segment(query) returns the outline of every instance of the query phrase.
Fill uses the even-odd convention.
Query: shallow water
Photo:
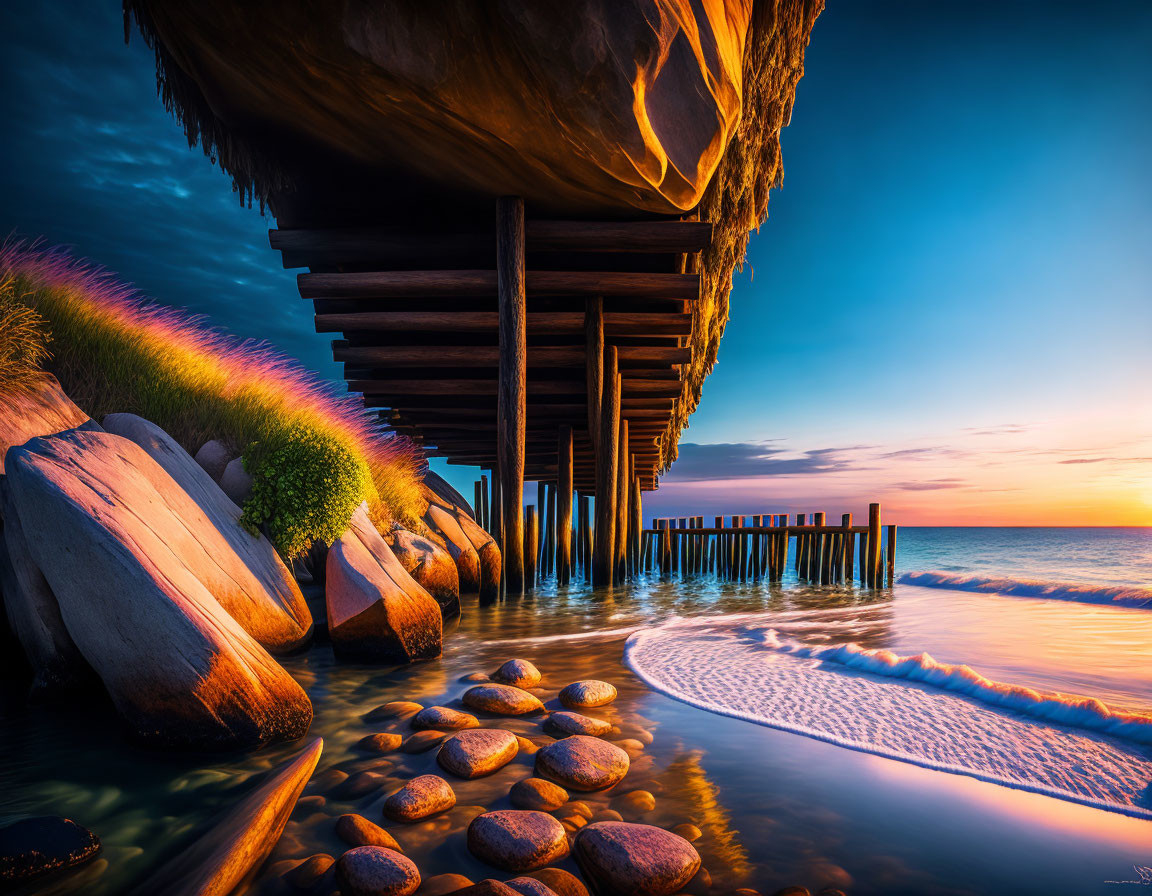
[[[853,641],[910,655],[926,650],[943,663],[967,663],[994,680],[1099,698],[1110,704],[1146,709],[1152,700],[1152,613],[1142,610],[901,586],[874,594],[838,589],[647,580],[613,593],[545,586],[535,597],[483,607],[466,599],[463,619],[449,625],[441,660],[393,669],[337,665],[323,644],[284,663],[309,691],[317,712],[312,731],[326,740],[317,773],[380,766],[395,784],[358,800],[304,806],[296,812],[271,862],[342,849],[332,830],[335,817],[355,810],[381,823],[380,805],[389,791],[414,775],[436,770],[435,753],[368,757],[353,748],[365,734],[408,727],[363,721],[370,709],[397,698],[451,706],[468,687],[461,677],[495,669],[506,657],[523,656],[541,667],[545,700],[571,680],[593,676],[616,683],[621,695],[611,707],[589,713],[615,722],[622,737],[653,735],[618,791],[644,788],[656,794],[657,810],[637,819],[668,826],[691,820],[705,831],[697,846],[718,890],[747,886],[768,894],[785,885],[838,886],[853,894],[1116,893],[1135,886],[1107,882],[1137,879],[1133,866],[1152,866],[1152,821],[892,759],[702,710],[645,687],[622,662],[628,633],[676,617],[705,617],[713,624],[738,614],[741,627],[771,626],[789,637],[816,645]],[[211,816],[253,786],[257,776],[299,748],[288,744],[242,757],[172,757],[137,751],[117,735],[107,707],[7,712],[0,730],[0,822],[22,814],[58,812],[94,829],[106,843],[101,863],[33,892],[116,894],[168,854],[180,849]],[[510,784],[531,774],[531,758],[523,756],[490,778],[454,783],[459,806],[441,818],[410,826],[385,824],[427,876],[448,872],[507,878],[473,859],[464,846],[464,829],[479,807],[502,808]],[[538,718],[496,723],[546,744]],[[987,710],[1024,729],[1033,724],[1005,710]],[[586,799],[594,808],[619,805],[603,793]],[[1132,745],[1102,737],[1098,742],[1132,751]],[[722,656],[702,658],[723,673]]]

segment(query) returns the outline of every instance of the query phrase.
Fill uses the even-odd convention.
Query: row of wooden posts
[[[638,489],[635,502],[626,501],[629,519],[625,521],[614,564],[615,583],[644,572],[686,576],[713,575],[724,580],[782,582],[790,558],[797,580],[822,585],[858,582],[864,588],[892,587],[894,579],[897,525],[882,526],[880,504],[870,504],[868,526],[853,526],[851,514],[843,514],[840,526],[827,525],[825,513],[797,514],[791,525],[788,514],[715,517],[713,527],[705,529],[703,516],[653,519],[651,528],[641,529]],[[531,588],[544,578],[554,576],[559,584],[568,584],[579,572],[586,581],[594,581],[594,528],[589,495],[579,494],[575,527],[556,508],[563,503],[554,484],[538,482],[538,504],[525,507],[524,563],[526,588]],[[483,476],[475,484],[475,505],[478,522],[500,540],[498,529],[499,514],[491,513],[499,485]],[[571,534],[567,541],[559,535],[566,530]]]

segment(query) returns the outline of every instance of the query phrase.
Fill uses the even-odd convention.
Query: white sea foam
[[[957,574],[938,571],[907,572],[899,577],[898,582],[904,584],[963,591],[1061,600],[1117,606],[1152,609],[1152,588],[1136,586],[1108,586],[984,576],[973,574]]]
[[[1114,708],[1095,698],[1057,693],[1045,694],[1031,688],[995,681],[980,674],[967,665],[956,665],[938,662],[928,652],[902,657],[889,650],[864,648],[854,642],[827,646],[810,646],[779,636],[774,628],[747,633],[758,638],[766,646],[795,656],[835,663],[870,674],[910,680],[961,693],[990,704],[1054,723],[1096,731],[1152,746],[1152,713],[1131,712]]]
[[[760,624],[719,620],[683,620],[635,631],[625,646],[625,662],[645,684],[678,700],[709,711],[800,734],[840,746],[1131,815],[1152,818],[1152,750],[1148,747],[1149,717],[1115,711],[1098,701],[1044,694],[989,680],[965,667],[940,664],[923,654],[910,658],[848,645],[806,645],[779,636],[774,616],[760,616]]]

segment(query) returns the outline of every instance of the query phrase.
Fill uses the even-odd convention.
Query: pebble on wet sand
[[[455,873],[445,873],[424,879],[419,891],[420,896],[445,896],[445,894],[453,893],[466,887],[472,886],[473,882],[469,877]]]
[[[432,706],[422,710],[415,715],[412,720],[412,727],[418,729],[458,730],[479,727],[480,723],[473,715],[446,707],[438,706]]]
[[[666,896],[679,892],[698,872],[702,860],[690,843],[675,834],[653,826],[618,822],[599,822],[581,829],[573,842],[573,854],[583,874],[601,896]]]
[[[538,773],[572,790],[587,792],[604,790],[618,783],[627,774],[630,764],[629,756],[618,747],[597,738],[575,735],[558,741],[540,749],[536,756],[536,768]]]
[[[402,851],[396,840],[385,830],[360,814],[346,814],[337,819],[335,830],[337,836],[351,847],[366,846],[377,846]]]
[[[441,747],[437,755],[437,762],[445,769],[458,777],[470,779],[492,774],[516,758],[519,746],[516,736],[506,731],[482,728],[463,731],[447,739]]]
[[[357,749],[381,754],[397,750],[403,742],[403,736],[397,733],[378,733],[369,735],[361,739],[356,745]]]
[[[625,815],[638,815],[653,811],[655,807],[655,798],[650,792],[643,790],[636,790],[622,795],[613,801],[613,807]]]
[[[468,826],[467,843],[469,851],[480,860],[506,871],[517,872],[529,871],[541,868],[567,856],[569,849],[565,829],[554,817],[543,812],[527,810],[499,810],[478,815]]]
[[[336,874],[343,896],[408,896],[420,886],[420,876],[415,864],[400,853],[389,849],[364,845],[347,851],[336,862]]]
[[[553,712],[545,721],[544,726],[550,733],[555,733],[562,737],[573,735],[602,736],[611,732],[613,727],[611,723],[593,718],[571,711]]]
[[[423,775],[409,781],[399,790],[388,797],[383,806],[383,811],[386,816],[397,821],[414,822],[451,809],[456,805],[456,796],[451,786],[441,777],[434,775]]]
[[[550,867],[539,870],[526,875],[543,883],[555,892],[559,896],[589,896],[589,890],[579,878],[567,871],[559,868]]]
[[[672,832],[682,837],[688,841],[693,842],[699,839],[702,835],[702,831],[695,825],[688,823],[683,823],[672,828]]]
[[[406,739],[401,746],[401,751],[407,754],[416,754],[425,752],[440,744],[446,736],[441,732],[432,730],[418,731]]]
[[[515,658],[507,661],[491,676],[491,680],[498,683],[526,689],[534,687],[541,682],[542,675],[531,662],[523,659]]]
[[[569,800],[569,794],[561,787],[547,780],[533,777],[520,781],[513,785],[509,793],[509,797],[512,804],[516,808],[550,812],[562,807]]]
[[[475,686],[466,691],[462,699],[465,705],[473,709],[493,714],[516,716],[542,711],[544,707],[538,698],[524,690],[507,685],[494,684]]]
[[[0,829],[0,883],[28,880],[52,871],[78,865],[94,858],[101,849],[100,839],[90,831],[68,819],[56,816],[42,816],[20,820]]]
[[[557,896],[554,891],[542,882],[534,878],[525,876],[512,879],[504,883],[510,888],[523,896]]]
[[[408,701],[393,701],[379,706],[372,710],[363,717],[365,721],[373,722],[381,720],[406,717],[419,712],[423,708],[422,704]]]
[[[386,776],[378,772],[370,770],[365,770],[352,775],[346,780],[331,790],[332,798],[340,800],[356,799],[380,788],[387,780]]]
[[[609,683],[592,679],[570,683],[558,693],[560,702],[571,709],[581,709],[601,707],[611,703],[617,698],[617,689]]]
[[[321,853],[311,856],[300,862],[282,875],[282,879],[290,886],[298,890],[308,890],[320,880],[333,864],[335,860],[330,855]]]

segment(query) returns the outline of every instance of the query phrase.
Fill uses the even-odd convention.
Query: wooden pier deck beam
[[[527,355],[525,265],[525,221],[523,201],[517,197],[501,197],[497,202],[497,284],[499,319],[499,388],[497,408],[498,431],[497,448],[504,498],[502,505],[504,538],[503,553],[504,576],[508,593],[522,593],[524,584],[523,531],[523,507],[522,496],[525,464]]]
[[[572,565],[572,508],[573,486],[573,433],[571,425],[564,425],[559,428],[558,443],[557,521],[556,521],[558,554],[557,559],[557,582],[565,586],[570,581]]]
[[[599,449],[596,453],[595,543],[593,561],[593,585],[612,585],[615,551],[616,525],[616,483],[618,472],[618,448],[620,428],[620,400],[616,350],[613,345],[604,348],[603,365],[603,389],[598,434]]]

